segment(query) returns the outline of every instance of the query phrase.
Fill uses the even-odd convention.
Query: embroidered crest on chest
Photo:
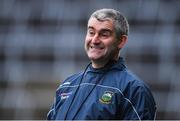
[[[110,104],[112,102],[112,98],[114,94],[113,92],[109,91],[105,91],[99,100],[101,103],[106,104]]]

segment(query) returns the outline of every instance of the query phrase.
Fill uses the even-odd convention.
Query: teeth
[[[90,46],[91,50],[92,48],[97,49],[102,49],[99,47]]]
[[[94,48],[94,46],[91,46],[89,47]]]
[[[91,49],[94,49],[92,48],[97,49],[102,49],[102,47],[98,46],[90,46]]]

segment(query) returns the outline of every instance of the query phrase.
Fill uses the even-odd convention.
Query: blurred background
[[[126,60],[128,67],[149,84],[157,103],[157,119],[180,119],[180,67],[180,42],[179,38],[180,28],[180,0],[0,0],[0,119],[18,119],[36,120],[46,119],[46,115],[53,101],[56,89],[61,82],[68,76],[84,69],[89,61],[84,51],[84,40],[86,32],[86,27],[88,18],[96,9],[105,8],[113,8],[122,12],[128,19],[130,26],[130,31],[128,43],[121,53]]]

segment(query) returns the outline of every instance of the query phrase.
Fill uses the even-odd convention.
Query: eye
[[[91,36],[92,36],[96,33],[92,30],[88,30],[88,34]]]
[[[103,31],[103,33],[102,31],[100,35],[103,37],[108,37],[112,34],[108,31]]]
[[[104,32],[103,31],[102,36],[108,36],[111,35],[107,32]]]

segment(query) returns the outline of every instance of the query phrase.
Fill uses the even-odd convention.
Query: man
[[[48,114],[47,119],[50,120],[111,120],[144,120],[146,119],[151,120],[155,119],[156,109],[156,105],[153,97],[149,89],[146,84],[137,77],[130,72],[125,66],[123,58],[120,57],[119,51],[123,48],[127,41],[128,36],[129,26],[127,21],[125,17],[119,12],[115,10],[111,9],[102,9],[98,10],[92,14],[88,22],[87,30],[87,34],[85,40],[85,50],[91,62],[86,68],[83,72],[73,75],[66,79],[59,87],[56,92],[56,96],[55,101],[51,109]]]

